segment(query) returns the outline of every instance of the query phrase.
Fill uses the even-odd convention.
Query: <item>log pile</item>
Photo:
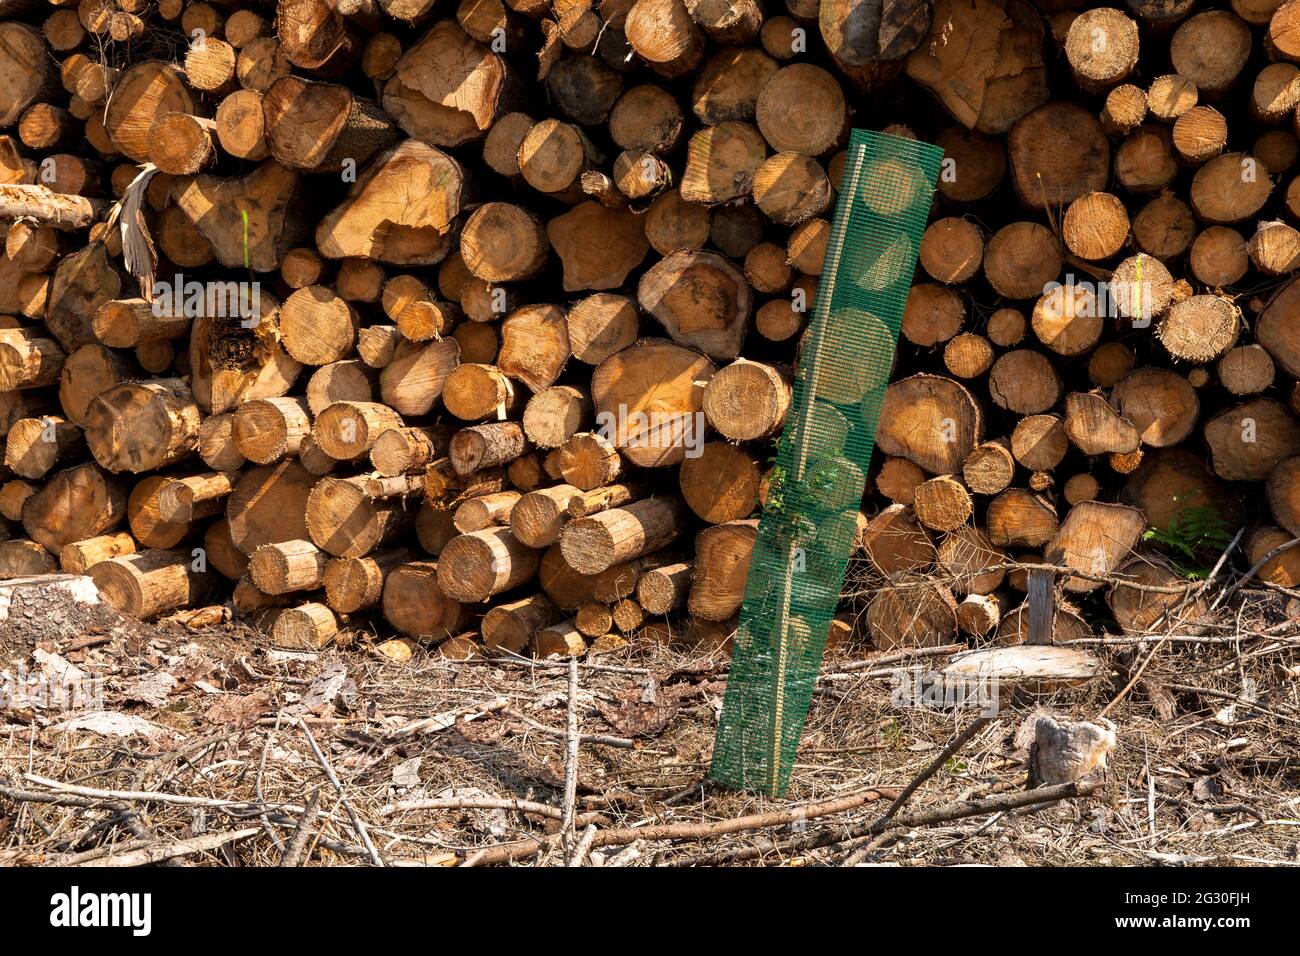
[[[831,630],[878,646],[1024,639],[1024,563],[1058,566],[1057,639],[1110,626],[1136,631],[1204,608],[1185,599],[1178,541],[1198,552],[1246,524],[1245,555],[1275,585],[1300,584],[1300,551],[1271,553],[1300,532],[1300,212],[1300,0],[1203,9],[1191,0],[1137,0],[1095,10],[1067,0],[464,0],[447,8],[425,0],[0,0],[0,578],[64,570],[91,575],[110,602],[142,618],[224,601],[286,647],[312,648],[374,634],[398,657],[425,643],[456,657],[489,649],[546,656],[597,653],[638,641],[726,642],[740,604],[774,446],[789,412],[798,350],[818,288],[850,125],[935,141],[947,155],[906,313],[859,521],[860,560],[872,583]],[[827,416],[857,414],[863,398],[848,382]],[[892,281],[890,255],[868,266],[866,281]]]

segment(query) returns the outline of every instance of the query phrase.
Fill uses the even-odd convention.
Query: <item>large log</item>
[[[322,255],[330,259],[363,256],[400,265],[431,265],[440,262],[449,250],[447,231],[462,209],[464,178],[460,165],[441,150],[412,138],[380,153],[355,179],[346,200],[321,220],[315,231],[317,245]],[[419,197],[409,202],[406,197]]]

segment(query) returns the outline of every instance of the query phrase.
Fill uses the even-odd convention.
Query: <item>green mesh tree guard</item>
[[[818,295],[798,366],[791,411],[782,434],[752,557],[709,778],[729,787],[781,795],[787,788],[831,622],[840,598],[884,394],[892,367],[900,324],[943,155],[939,147],[899,137],[858,130],[853,131]]]

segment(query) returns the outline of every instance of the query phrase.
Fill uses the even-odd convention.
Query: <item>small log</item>
[[[1199,363],[1207,362],[1218,358],[1235,344],[1241,327],[1240,310],[1228,300],[1214,295],[1196,295],[1174,303],[1157,326],[1157,336],[1173,357]]]
[[[230,523],[232,539],[239,550],[250,555],[263,544],[309,538],[306,515],[310,492],[318,480],[296,461],[289,459],[274,465],[256,467],[243,471],[227,502],[227,516]]]
[[[460,475],[469,475],[481,469],[501,465],[516,459],[527,450],[527,440],[521,427],[511,421],[474,426],[457,431],[452,437],[449,448],[449,456],[456,473]]]
[[[211,590],[213,583],[212,574],[194,569],[195,559],[187,549],[164,550],[152,549],[135,554],[116,557],[94,564],[88,571],[103,599],[118,610],[140,619],[151,619],[178,608],[200,606]]]
[[[564,657],[579,657],[587,652],[587,644],[583,636],[571,619],[551,625],[536,632],[532,643],[533,653],[539,660],[555,656]]]
[[[644,216],[645,233],[652,248],[662,256],[681,249],[699,249],[710,240],[712,213],[709,207],[686,201],[678,189],[668,189],[657,196]]]
[[[764,137],[774,150],[795,152],[814,157],[822,155],[840,145],[847,129],[847,104],[841,87],[832,75],[819,67],[806,63],[796,63],[779,69],[763,88],[756,105],[756,122]]]
[[[284,347],[290,356],[306,365],[322,366],[347,358],[355,346],[358,317],[352,306],[325,286],[310,286],[296,291],[285,301],[280,311],[279,328]]]
[[[497,361],[498,366],[504,374],[525,383],[533,392],[539,392],[552,385],[560,375],[570,354],[570,347],[563,308],[552,305],[534,305],[518,308],[501,325],[501,343]]]
[[[281,0],[277,5],[275,31],[284,47],[284,52],[289,61],[300,68],[330,74],[337,74],[361,53],[361,36],[360,31],[324,0]]]
[[[615,603],[610,611],[614,627],[624,634],[631,634],[640,630],[645,620],[644,611],[636,601],[629,599],[624,599]]]
[[[1073,506],[1055,534],[1045,545],[1044,561],[1096,575],[1109,574],[1128,559],[1147,525],[1147,519],[1140,510],[1122,505],[1087,500]],[[1084,592],[1101,586],[1101,582],[1069,575],[1062,584],[1067,591]]]
[[[66,544],[100,535],[121,523],[126,516],[127,492],[120,482],[93,465],[85,464],[65,469],[50,476],[40,488],[22,503],[22,522],[27,534],[53,554],[58,554]]]
[[[328,606],[317,602],[309,602],[297,607],[277,609],[273,614],[270,630],[270,636],[275,645],[282,648],[300,650],[319,650],[340,635],[340,620]]]
[[[696,67],[702,58],[704,49],[704,34],[695,23],[681,0],[637,0],[627,13],[623,28],[629,45],[654,71],[668,78],[681,76]]]
[[[570,502],[580,498],[583,494],[582,490],[570,484],[561,484],[530,492],[519,499],[510,511],[510,527],[516,538],[528,547],[539,548],[546,547],[558,541],[562,529],[569,519],[568,508]]]
[[[1266,349],[1256,343],[1232,348],[1219,359],[1216,367],[1221,385],[1235,396],[1242,396],[1257,394],[1266,390],[1272,385],[1275,375],[1274,364]]]
[[[1177,27],[1170,44],[1170,56],[1175,72],[1190,81],[1204,94],[1213,96],[1226,92],[1244,67],[1251,50],[1252,42],[1251,31],[1245,22],[1230,11],[1208,11],[1194,16]],[[1214,50],[1213,56],[1206,56],[1206,50]]]
[[[1008,444],[1001,442],[982,442],[974,447],[962,464],[963,479],[969,489],[979,494],[994,495],[1006,489],[1014,478],[1015,468],[1015,460]]]
[[[401,334],[395,325],[367,326],[358,330],[357,351],[360,358],[371,368],[382,369],[392,361],[398,345],[402,340]]]
[[[622,458],[612,442],[597,433],[579,433],[572,436],[556,452],[559,475],[564,481],[586,492],[604,486],[616,480],[622,471]]]
[[[992,287],[1003,296],[1016,299],[1032,298],[1041,295],[1046,285],[1058,277],[1062,263],[1060,244],[1056,237],[1041,224],[1029,222],[1016,222],[1004,227],[991,237],[986,247],[984,258],[984,273]]]
[[[930,529],[938,531],[953,531],[965,524],[972,517],[973,503],[969,492],[959,480],[947,474],[924,481],[916,487],[913,504],[913,510],[921,524]]]
[[[106,301],[96,312],[93,321],[95,335],[103,344],[116,348],[132,348],[145,343],[162,341],[184,337],[190,332],[191,320],[186,314],[172,315],[169,302],[160,299],[152,303],[140,299]]]
[[[442,550],[438,566],[438,584],[448,596],[467,603],[479,602],[525,582],[536,574],[541,553],[525,546],[507,528],[489,528],[453,538]]]
[[[1139,48],[1138,25],[1118,10],[1110,9],[1096,9],[1083,12],[1071,24],[1065,42],[1065,52],[1073,75],[1082,89],[1093,94],[1104,93],[1125,79],[1137,65]]]
[[[1155,447],[1164,447],[1179,443],[1191,433],[1199,415],[1199,401],[1195,391],[1186,378],[1170,370],[1154,368],[1142,368],[1132,372],[1117,384],[1111,394],[1111,401],[1123,417],[1133,423],[1143,444]]]
[[[1000,587],[1006,577],[1006,571],[998,567],[1008,562],[1008,556],[990,543],[986,535],[978,528],[971,524],[945,534],[937,549],[939,565],[952,575],[952,580],[948,583],[955,593],[992,594]]]
[[[286,166],[325,172],[342,170],[344,161],[352,161],[354,170],[369,161],[376,153],[393,145],[400,136],[392,118],[371,101],[355,95],[347,87],[309,81],[296,76],[285,76],[273,83],[263,96],[266,142],[271,154]]]
[[[961,470],[962,462],[982,438],[983,423],[979,409],[970,393],[957,382],[938,376],[918,374],[889,385],[880,408],[877,445],[885,454],[907,458],[933,474],[952,474]]]
[[[687,605],[693,616],[702,620],[721,621],[727,619],[738,610],[743,601],[750,560],[757,534],[757,520],[731,522],[705,529],[697,536],[694,574]]]
[[[313,428],[306,399],[285,397],[249,400],[241,404],[233,416],[231,436],[235,448],[242,457],[257,464],[269,464],[289,455],[297,454]]]
[[[995,403],[1008,410],[1022,414],[1037,414],[1048,410],[1057,404],[1062,390],[1061,378],[1052,363],[1042,354],[1026,349],[1015,349],[1000,356],[994,363],[989,374],[990,393]]]
[[[164,477],[157,493],[157,509],[160,517],[167,522],[186,523],[205,517],[224,506],[225,499],[233,492],[237,477],[234,473],[213,472],[178,478]]]
[[[1058,519],[1054,508],[1043,498],[1026,489],[1011,487],[999,494],[989,502],[986,519],[988,540],[995,546],[1023,545],[1029,547],[1037,547],[1046,543],[1058,531]]]
[[[566,291],[616,289],[622,286],[631,272],[640,265],[650,247],[642,220],[627,209],[612,207],[595,202],[585,202],[546,223],[547,238],[563,264],[563,286]],[[642,192],[623,184],[624,193]],[[639,194],[630,198],[643,198]]]
[[[1209,446],[1213,473],[1226,480],[1264,481],[1278,462],[1300,452],[1300,424],[1283,405],[1269,398],[1256,398],[1228,408],[1207,420],[1203,427],[1206,444]]]
[[[307,540],[295,540],[264,545],[258,548],[250,557],[248,572],[254,584],[265,594],[278,595],[299,591],[309,591],[316,590],[323,586],[325,569],[330,560],[329,556]]]
[[[180,461],[196,449],[201,416],[186,382],[178,379],[162,379],[148,382],[120,384],[98,395],[89,406],[84,427],[86,439],[92,454],[101,465],[111,471],[136,473],[155,470]]]
[[[902,321],[901,332],[906,339],[914,344],[927,347],[943,343],[954,337],[962,328],[966,317],[964,304],[958,295],[950,289],[936,284],[918,284],[909,291]]]
[[[46,387],[59,381],[66,359],[65,354],[56,341],[18,329],[0,329],[0,391],[9,391]]]
[[[511,525],[512,509],[522,496],[518,491],[506,491],[497,493],[470,498],[456,509],[453,520],[456,530],[462,533],[469,533],[490,527]]]
[[[337,402],[372,402],[374,398],[376,377],[371,368],[363,362],[356,360],[344,360],[317,367],[308,381],[306,391],[307,405],[313,416],[319,415],[329,406]]]
[[[924,471],[912,462],[904,458],[887,457],[874,479],[874,484],[877,491],[893,502],[905,505],[912,505],[916,487],[926,480]]]
[[[948,589],[921,579],[908,579],[879,591],[868,606],[866,618],[873,645],[877,650],[888,651],[900,648],[938,646],[948,642],[957,632],[957,603]]]
[[[1095,455],[1107,453],[1130,453],[1137,450],[1140,439],[1136,425],[1120,415],[1100,393],[1076,393],[1067,396],[1064,430],[1070,441],[1086,455]]]
[[[380,433],[370,450],[371,465],[382,476],[390,477],[420,472],[432,462],[446,455],[451,434],[448,428],[435,426],[431,427],[406,427],[390,428]]]
[[[637,578],[636,599],[641,608],[648,613],[658,615],[668,614],[680,607],[686,600],[691,588],[694,562],[676,562],[647,569]]]
[[[679,471],[679,484],[684,501],[697,516],[711,524],[721,524],[749,516],[758,506],[760,475],[758,462],[743,449],[727,442],[710,442],[703,445],[696,455],[687,455]]]
[[[573,618],[574,626],[584,636],[595,638],[610,632],[613,627],[613,619],[610,608],[603,604],[597,603],[588,603],[579,608]]]
[[[316,246],[325,258],[365,257],[404,266],[432,265],[442,261],[449,251],[448,231],[462,209],[465,189],[464,172],[454,158],[421,140],[407,139],[377,155],[359,174],[345,201],[322,219],[316,229]],[[419,202],[407,202],[410,196],[422,197]],[[468,222],[461,249],[469,234]]]
[[[495,606],[487,611],[479,626],[485,647],[517,654],[528,648],[539,631],[557,622],[560,612],[554,603],[544,594],[536,594],[525,598]]]
[[[316,545],[335,557],[361,557],[392,541],[401,534],[409,518],[399,499],[374,498],[367,493],[368,479],[364,476],[348,478],[327,477],[319,478],[311,490],[305,507],[308,536]]]
[[[1133,582],[1137,587],[1115,584],[1107,592],[1106,601],[1122,633],[1149,634],[1154,629],[1185,626],[1203,616],[1207,609],[1204,600],[1198,599],[1194,591],[1195,585],[1178,576],[1161,562],[1148,555],[1140,555],[1121,563],[1116,570],[1118,575]],[[1183,588],[1182,593],[1176,590],[1163,593],[1144,589],[1149,588]]]
[[[703,411],[710,424],[726,437],[738,441],[756,440],[774,435],[784,425],[791,401],[792,387],[788,373],[774,366],[741,358],[721,369],[711,378],[704,392]]]
[[[209,565],[224,577],[236,582],[247,573],[249,558],[235,547],[230,531],[230,524],[224,517],[209,525],[204,535],[203,546]]]
[[[333,403],[319,413],[312,430],[314,440],[325,454],[338,461],[349,461],[361,458],[369,453],[380,436],[386,431],[403,427],[401,416],[383,403],[342,401]]]
[[[438,562],[418,561],[400,565],[393,569],[385,579],[382,602],[385,619],[397,630],[422,642],[438,642],[450,636],[460,628],[461,608],[459,603],[445,594],[438,584]]]
[[[234,472],[239,470],[246,460],[235,444],[234,435],[234,413],[207,416],[201,424],[198,442],[198,452],[204,463],[214,470],[222,472]]]
[[[579,301],[570,308],[565,316],[568,339],[573,356],[583,362],[596,365],[616,352],[633,344],[637,338],[639,317],[635,304],[625,296],[602,292],[598,292]]]
[[[95,564],[116,557],[136,554],[136,543],[128,532],[114,532],[66,545],[59,553],[60,568],[68,574],[84,574]]]
[[[26,539],[17,538],[0,541],[0,580],[53,574],[57,567],[56,559],[37,542]]]
[[[541,448],[555,448],[560,446],[576,433],[590,426],[592,407],[590,396],[574,386],[555,386],[535,394],[529,401],[523,412],[522,426],[527,437],[535,445]]]
[[[489,418],[503,420],[516,411],[521,398],[512,381],[497,366],[478,363],[462,363],[451,370],[443,386],[443,403],[449,413],[465,421],[478,421]]]
[[[976,637],[987,637],[996,631],[1008,603],[1004,596],[992,594],[968,594],[959,603],[956,612],[957,624],[961,632]]]
[[[579,573],[596,574],[612,566],[660,549],[677,538],[682,530],[683,509],[681,503],[672,498],[651,498],[620,508],[616,508],[568,523],[561,532],[560,545],[565,561]]]
[[[1242,221],[1256,214],[1268,199],[1272,185],[1266,169],[1259,169],[1255,159],[1242,153],[1225,153],[1201,165],[1192,180],[1190,195],[1191,206],[1202,221],[1208,224],[1230,224]]]
[[[101,218],[107,208],[106,204],[100,201],[54,191],[42,185],[0,185],[0,220],[15,219],[29,219],[62,230],[69,230],[86,228]]]
[[[427,414],[441,396],[444,383],[459,359],[459,346],[453,338],[426,343],[411,343],[403,341],[399,344],[392,360],[380,373],[380,393],[383,402],[402,416],[416,416]]]
[[[540,221],[535,215],[519,206],[501,202],[489,202],[476,209],[466,222],[461,235],[461,254],[473,275],[489,282],[517,281],[534,276],[545,264],[549,247]]]
[[[1069,441],[1062,418],[1055,415],[1042,414],[1027,416],[1018,422],[1012,434],[1010,447],[1013,455],[1018,463],[1035,472],[1048,471],[1056,467],[1068,451]]]
[[[706,127],[693,135],[688,142],[686,166],[681,179],[680,198],[686,202],[713,205],[740,199],[752,193],[754,179],[766,158],[767,146],[757,127],[745,122],[725,121],[717,125]]]
[[[378,605],[381,601],[385,579],[394,568],[413,560],[412,551],[399,547],[356,558],[332,558],[327,562],[323,577],[323,584],[328,605],[340,614],[350,614]]]
[[[610,440],[632,463],[645,467],[664,467],[682,462],[687,442],[698,441],[700,433],[695,415],[702,414],[704,387],[715,372],[713,364],[697,353],[660,339],[645,339],[605,359],[597,368],[592,379],[592,395],[599,425],[610,434]],[[567,475],[566,480],[573,484],[580,484]]]
[[[13,479],[0,484],[0,516],[11,521],[21,521],[23,506],[27,498],[37,491],[37,486],[29,482],[17,479]]]
[[[289,216],[290,209],[297,209],[300,185],[299,175],[274,161],[266,161],[241,178],[226,179],[208,174],[181,178],[173,187],[173,198],[200,234],[208,241],[221,265],[233,268],[250,268],[259,272],[276,270],[288,250],[296,245],[297,231],[301,224]],[[250,223],[247,246],[244,241],[244,215]]]

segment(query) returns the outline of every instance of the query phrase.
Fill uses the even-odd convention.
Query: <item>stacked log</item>
[[[63,570],[90,573],[110,601],[141,617],[223,600],[283,645],[312,649],[359,632],[394,637],[384,654],[440,644],[448,653],[588,654],[671,635],[721,645],[739,610],[775,445],[793,408],[798,355],[817,295],[852,124],[937,143],[946,155],[905,313],[869,474],[846,471],[817,493],[858,514],[857,588],[833,630],[879,647],[1023,639],[1024,563],[1058,567],[1057,636],[1113,626],[1136,632],[1203,609],[1162,599],[1185,580],[1160,543],[1188,538],[1200,550],[1248,523],[1251,562],[1300,534],[1300,125],[1295,2],[1203,10],[1193,1],[1108,7],[1015,0],[799,0],[462,3],[453,13],[421,0],[125,3],[0,2],[0,577]],[[876,402],[849,381],[815,409],[824,435]],[[896,249],[865,265],[861,282],[891,283],[912,250]],[[1280,550],[1263,569],[1266,580],[1294,588],[1294,554]],[[868,197],[872,211],[889,214],[892,197]]]

